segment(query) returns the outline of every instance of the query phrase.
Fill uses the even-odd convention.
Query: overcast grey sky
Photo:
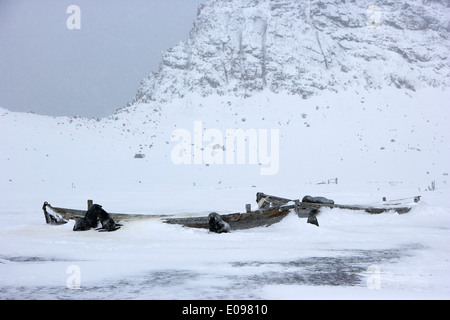
[[[125,106],[134,96],[141,80],[148,76],[151,71],[157,71],[161,58],[161,52],[187,39],[197,13],[197,7],[205,0],[0,0],[0,106],[13,111],[32,111],[39,114],[50,115],[75,115],[87,117],[103,117],[114,113],[116,109]],[[77,5],[80,10],[79,19],[81,29],[68,29],[66,21],[75,22],[73,12],[67,13],[67,8],[71,5]]]

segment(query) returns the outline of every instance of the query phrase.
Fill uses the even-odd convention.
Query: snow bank
[[[5,151],[1,159],[0,191],[3,196],[0,206],[0,298],[5,299],[88,299],[111,298],[140,299],[249,299],[348,298],[364,299],[393,298],[449,298],[450,288],[449,268],[450,206],[447,183],[450,159],[449,138],[447,129],[449,92],[433,89],[408,94],[399,90],[367,91],[327,94],[306,100],[293,96],[265,92],[246,99],[225,96],[201,98],[194,94],[160,107],[150,104],[139,105],[100,121],[70,117],[53,118],[0,110],[0,146]],[[76,233],[72,231],[73,222],[57,227],[46,225],[41,208],[44,200],[55,206],[84,209],[87,199],[92,199],[109,212],[160,214],[197,214],[242,212],[247,202],[255,208],[256,191],[299,200],[306,194],[324,196],[342,204],[379,204],[382,198],[399,199],[422,194],[422,201],[408,214],[389,213],[377,215],[341,210],[323,210],[319,216],[319,229],[292,215],[272,226],[217,235],[204,230],[164,224],[158,219],[127,223],[118,231],[111,233],[91,231]],[[175,165],[170,157],[176,142],[171,140],[174,129],[181,128],[193,133],[195,121],[201,121],[204,128],[224,132],[228,129],[278,129],[280,134],[279,169],[278,174],[262,176],[259,164]],[[67,287],[77,282],[82,288],[74,291]],[[135,159],[135,153],[145,154],[145,158]],[[436,187],[433,192],[430,187],[433,180]]]

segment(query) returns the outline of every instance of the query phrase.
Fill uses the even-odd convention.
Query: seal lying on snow
[[[88,230],[92,228],[96,228],[98,224],[98,207],[102,208],[101,207],[101,206],[94,204],[89,209],[86,213],[84,217],[78,219],[75,224],[73,228],[73,231],[84,231]]]
[[[311,203],[325,204],[332,205],[334,204],[334,201],[330,199],[328,199],[324,197],[312,197],[308,195],[303,197],[302,202]]]
[[[76,231],[85,231],[98,226],[99,220],[102,226],[102,227],[96,230],[101,229],[105,231],[114,231],[118,229],[120,225],[115,222],[106,211],[102,209],[102,206],[97,204],[93,204],[86,213],[84,217],[78,219],[75,224],[73,230]]]
[[[114,231],[120,228],[121,224],[117,224],[114,220],[106,211],[102,209],[102,206],[98,205],[94,205],[98,207],[97,208],[98,216],[102,227],[98,229],[98,230],[111,232],[109,231]]]
[[[227,222],[223,221],[219,214],[218,214],[214,212],[209,214],[208,218],[209,226],[209,231],[217,233],[226,233],[230,232],[230,226]]]

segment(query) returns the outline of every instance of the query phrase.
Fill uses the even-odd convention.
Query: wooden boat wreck
[[[246,212],[242,213],[238,213],[224,214],[220,216],[224,223],[229,225],[228,230],[237,230],[246,229],[271,225],[280,221],[292,211],[300,218],[307,218],[307,222],[319,226],[317,216],[322,208],[335,208],[353,210],[365,212],[371,214],[380,214],[385,212],[392,211],[402,214],[409,212],[414,204],[420,201],[420,196],[392,201],[387,202],[377,205],[347,205],[335,204],[333,200],[328,199],[321,197],[314,197],[306,196],[301,200],[293,200],[265,194],[258,192],[256,196],[256,200],[258,208],[252,211],[250,203],[246,205]],[[110,217],[116,221],[121,222],[150,219],[159,219],[165,223],[181,225],[192,228],[203,228],[212,231],[211,222],[211,216],[204,216],[160,215],[113,213],[109,213]],[[86,211],[82,210],[54,207],[45,202],[43,206],[44,213],[47,223],[56,225],[65,223],[70,219],[79,219],[85,215]],[[404,200],[413,200],[414,202],[406,206]],[[93,204],[92,200],[88,200],[88,208]]]

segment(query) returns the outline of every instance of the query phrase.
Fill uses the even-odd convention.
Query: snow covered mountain
[[[339,176],[341,182],[410,181],[423,188],[435,180],[446,184],[450,162],[449,133],[447,129],[450,76],[449,47],[449,26],[450,8],[447,1],[385,1],[373,6],[370,1],[335,1],[239,0],[222,1],[208,0],[200,8],[188,40],[163,53],[160,71],[145,79],[132,102],[109,117],[95,120],[72,117],[52,118],[1,111],[1,144],[6,153],[2,160],[2,180],[6,189],[16,182],[19,188],[31,180],[52,182],[52,186],[89,184],[93,181],[104,181],[113,188],[120,184],[151,183],[157,186],[161,183],[184,185],[214,185],[275,186],[286,179],[304,183],[315,183]],[[242,130],[247,149],[240,155],[228,153],[226,137],[228,130]],[[256,149],[249,145],[253,136]],[[181,140],[180,132],[190,136]],[[271,149],[271,141],[279,145]],[[258,145],[265,138],[266,146]],[[273,132],[277,141],[269,138]],[[270,175],[260,175],[265,169]]]
[[[183,97],[189,92],[195,92],[203,96],[214,94],[248,96],[266,89],[276,93],[283,92],[308,97],[324,90],[338,92],[355,85],[376,89],[388,86],[413,90],[423,87],[448,87],[450,83],[448,54],[450,50],[449,34],[450,30],[450,6],[448,1],[379,1],[376,6],[370,0],[354,1],[315,0],[310,1],[275,0],[208,0],[200,8],[189,38],[163,53],[160,70],[143,81],[133,102],[166,101],[174,97]]]

